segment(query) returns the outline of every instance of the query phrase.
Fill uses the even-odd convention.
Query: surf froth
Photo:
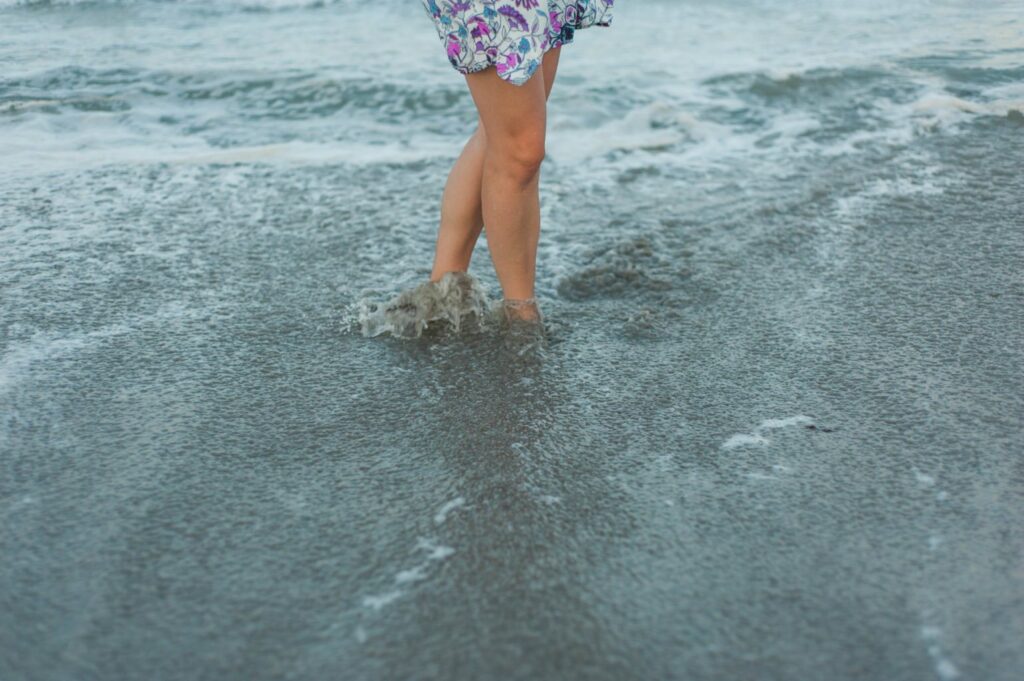
[[[437,282],[426,282],[398,294],[386,302],[362,301],[359,305],[358,320],[364,336],[374,337],[385,333],[404,338],[419,337],[430,327],[446,326],[457,332],[468,324],[479,324],[490,317],[491,307],[487,290],[475,277],[463,272],[448,272]]]

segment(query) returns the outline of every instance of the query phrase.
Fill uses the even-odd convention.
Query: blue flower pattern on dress
[[[544,53],[549,49],[573,42],[575,31],[592,26],[612,26],[614,0],[420,0],[433,20],[449,61],[459,73],[469,73],[495,66],[500,77],[515,85],[523,85],[538,68]]]

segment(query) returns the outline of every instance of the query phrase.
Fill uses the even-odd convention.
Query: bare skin
[[[546,51],[541,65],[525,84],[517,86],[502,80],[493,67],[465,76],[479,115],[477,129],[467,142],[449,174],[442,197],[440,223],[430,281],[438,281],[447,271],[466,272],[475,246],[484,225],[490,225],[486,232],[489,248],[510,316],[527,319],[539,316],[535,304],[520,304],[533,299],[536,257],[540,226],[539,185],[541,163],[545,155],[546,103],[554,83],[560,51],[559,47]]]

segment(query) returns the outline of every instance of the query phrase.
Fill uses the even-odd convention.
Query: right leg
[[[490,253],[506,302],[533,299],[537,248],[540,226],[539,185],[540,166],[545,155],[546,93],[543,70],[539,68],[525,84],[519,86],[509,83],[498,76],[495,68],[491,67],[465,76],[486,132],[486,144],[481,183],[482,216]],[[521,316],[536,316],[536,307],[532,310],[516,311]]]

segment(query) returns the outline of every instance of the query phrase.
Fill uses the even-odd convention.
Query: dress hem
[[[591,27],[612,27],[612,20],[608,20],[595,22],[583,27],[574,27],[573,37],[550,43],[541,53],[540,57],[542,61],[544,55],[552,49],[575,43],[575,31],[582,30]],[[497,62],[489,60],[478,67],[465,69],[459,67],[449,62],[455,71],[464,75],[480,72],[492,67],[497,67]],[[498,74],[501,79],[515,86],[520,87],[526,84],[540,68],[540,63],[538,63],[538,67],[524,79],[518,82],[514,79],[506,78],[500,74]]]

